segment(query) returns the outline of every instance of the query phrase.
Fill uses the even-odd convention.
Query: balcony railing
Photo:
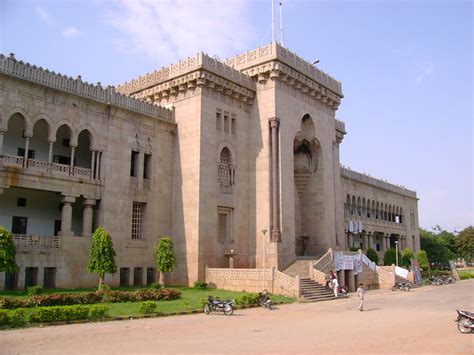
[[[60,248],[60,238],[57,236],[32,235],[21,234],[13,234],[13,240],[17,248],[33,248],[31,249],[40,248]]]
[[[91,169],[87,168],[79,167],[73,167],[73,169],[68,165],[56,163],[49,163],[45,161],[32,159],[28,159],[25,167],[24,164],[24,158],[22,157],[8,154],[0,154],[0,166],[7,167],[11,167],[36,171],[51,173],[55,175],[68,176],[73,176],[81,178],[92,179],[91,173]]]

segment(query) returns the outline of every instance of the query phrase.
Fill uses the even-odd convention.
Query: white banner
[[[395,268],[395,274],[398,276],[402,277],[406,279],[408,276],[408,270],[404,269],[405,268],[401,268],[397,266]]]
[[[353,256],[349,255],[343,255],[342,259],[343,261],[343,265],[342,269],[346,270],[350,270],[354,269],[354,260]]]

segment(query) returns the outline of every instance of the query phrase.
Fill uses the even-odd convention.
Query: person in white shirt
[[[363,287],[363,283],[360,283],[358,288],[357,290],[357,294],[360,300],[360,301],[359,308],[358,306],[359,311],[363,311],[364,301],[364,299],[365,291]]]

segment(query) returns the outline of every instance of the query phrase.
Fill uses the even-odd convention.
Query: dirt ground
[[[236,311],[233,316],[196,314],[195,315],[46,327],[4,331],[0,332],[0,352],[5,354],[18,353],[66,353],[71,354],[108,353],[252,353],[292,354],[299,353],[317,354],[322,353],[453,353],[474,354],[474,334],[459,334],[455,321],[457,308],[474,311],[474,280],[465,280],[452,285],[429,286],[407,292],[403,291],[369,291],[366,295],[366,309],[363,313],[357,310],[358,301],[354,293],[348,298],[326,302],[283,305],[272,311],[259,308]]]

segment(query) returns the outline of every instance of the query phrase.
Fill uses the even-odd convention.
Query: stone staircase
[[[302,300],[306,302],[314,302],[330,300],[336,299],[334,295],[334,292],[326,290],[325,286],[322,285],[308,278],[301,278],[300,280],[301,296]]]
[[[325,286],[318,283],[314,281],[309,278],[309,263],[314,263],[319,259],[315,257],[298,257],[296,261],[282,272],[293,278],[299,275],[300,279],[300,285],[301,295],[302,301],[311,302],[323,301],[328,300],[335,299],[333,292],[326,290]]]

